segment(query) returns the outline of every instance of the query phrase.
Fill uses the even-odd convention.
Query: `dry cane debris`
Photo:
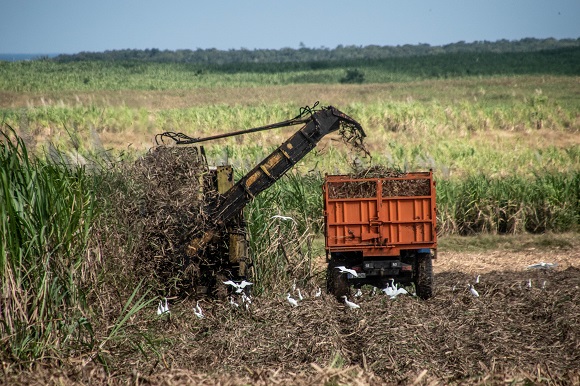
[[[54,381],[43,384],[138,384],[182,385],[189,384],[215,385],[274,384],[296,385],[351,384],[367,385],[390,384],[535,384],[574,385],[580,380],[580,294],[580,269],[571,266],[565,270],[496,272],[482,274],[476,287],[481,297],[471,296],[466,283],[474,283],[473,275],[460,272],[447,272],[436,275],[437,293],[428,302],[406,295],[393,300],[383,295],[372,295],[368,288],[356,302],[362,306],[359,310],[350,310],[329,295],[315,297],[308,290],[298,307],[291,307],[281,293],[273,298],[256,297],[248,308],[231,306],[227,301],[204,299],[200,303],[205,315],[203,319],[192,318],[195,301],[185,301],[172,305],[172,321],[150,317],[143,332],[159,334],[166,340],[148,360],[136,352],[132,363],[118,362],[115,373],[106,375],[88,367],[80,373],[57,372],[58,376],[45,374]],[[35,384],[27,376],[8,374],[6,378],[21,384]],[[533,284],[530,289],[525,285],[530,278]]]

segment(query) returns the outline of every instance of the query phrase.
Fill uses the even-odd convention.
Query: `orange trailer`
[[[426,172],[403,173],[391,172],[384,176],[368,178],[355,178],[345,175],[327,175],[323,186],[324,198],[325,238],[328,265],[328,291],[338,296],[346,295],[351,285],[358,287],[368,284],[383,288],[392,279],[403,284],[414,284],[418,297],[427,298],[432,297],[432,259],[436,257],[437,242],[436,223],[436,191],[432,171]],[[336,268],[340,266],[354,270],[357,274],[344,273]]]

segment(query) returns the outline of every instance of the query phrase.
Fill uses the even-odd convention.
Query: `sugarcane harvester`
[[[198,292],[213,292],[219,296],[220,282],[224,279],[251,279],[252,261],[249,251],[246,226],[243,214],[244,207],[259,194],[270,187],[315,147],[324,136],[334,132],[339,132],[344,140],[357,147],[362,148],[362,140],[365,134],[360,124],[349,116],[331,106],[316,109],[318,102],[311,108],[302,108],[298,116],[289,120],[260,127],[202,138],[192,138],[180,133],[168,132],[158,135],[162,141],[168,137],[178,145],[189,145],[244,134],[296,125],[302,125],[300,129],[245,175],[234,184],[233,169],[230,165],[208,168],[212,183],[206,188],[216,190],[213,199],[207,200],[204,209],[207,222],[202,231],[195,235],[186,247],[186,253],[190,259],[203,262],[198,269],[213,279],[205,281],[204,285],[198,287]],[[205,153],[202,146],[199,153],[205,157]]]

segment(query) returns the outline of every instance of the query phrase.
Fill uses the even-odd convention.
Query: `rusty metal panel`
[[[330,251],[362,251],[363,255],[384,256],[397,255],[403,249],[436,248],[435,188],[431,172],[425,173],[408,173],[402,177],[392,178],[355,179],[344,176],[327,176],[324,187],[326,231],[326,248]]]
[[[224,166],[219,166],[216,168],[217,178],[217,184],[218,192],[222,194],[229,190],[234,184],[233,177],[233,168],[229,164]]]

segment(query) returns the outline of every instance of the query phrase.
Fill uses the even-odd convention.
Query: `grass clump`
[[[8,359],[16,359],[25,363],[38,358],[63,355],[63,350],[74,350],[92,346],[94,342],[93,328],[87,316],[87,294],[95,277],[93,268],[99,258],[88,246],[92,224],[98,213],[95,203],[93,177],[82,167],[69,168],[50,161],[45,161],[29,155],[23,141],[9,128],[1,133],[0,142],[0,229],[2,236],[0,243],[0,276],[3,296],[0,300],[2,319],[0,326],[3,349],[0,354]]]

